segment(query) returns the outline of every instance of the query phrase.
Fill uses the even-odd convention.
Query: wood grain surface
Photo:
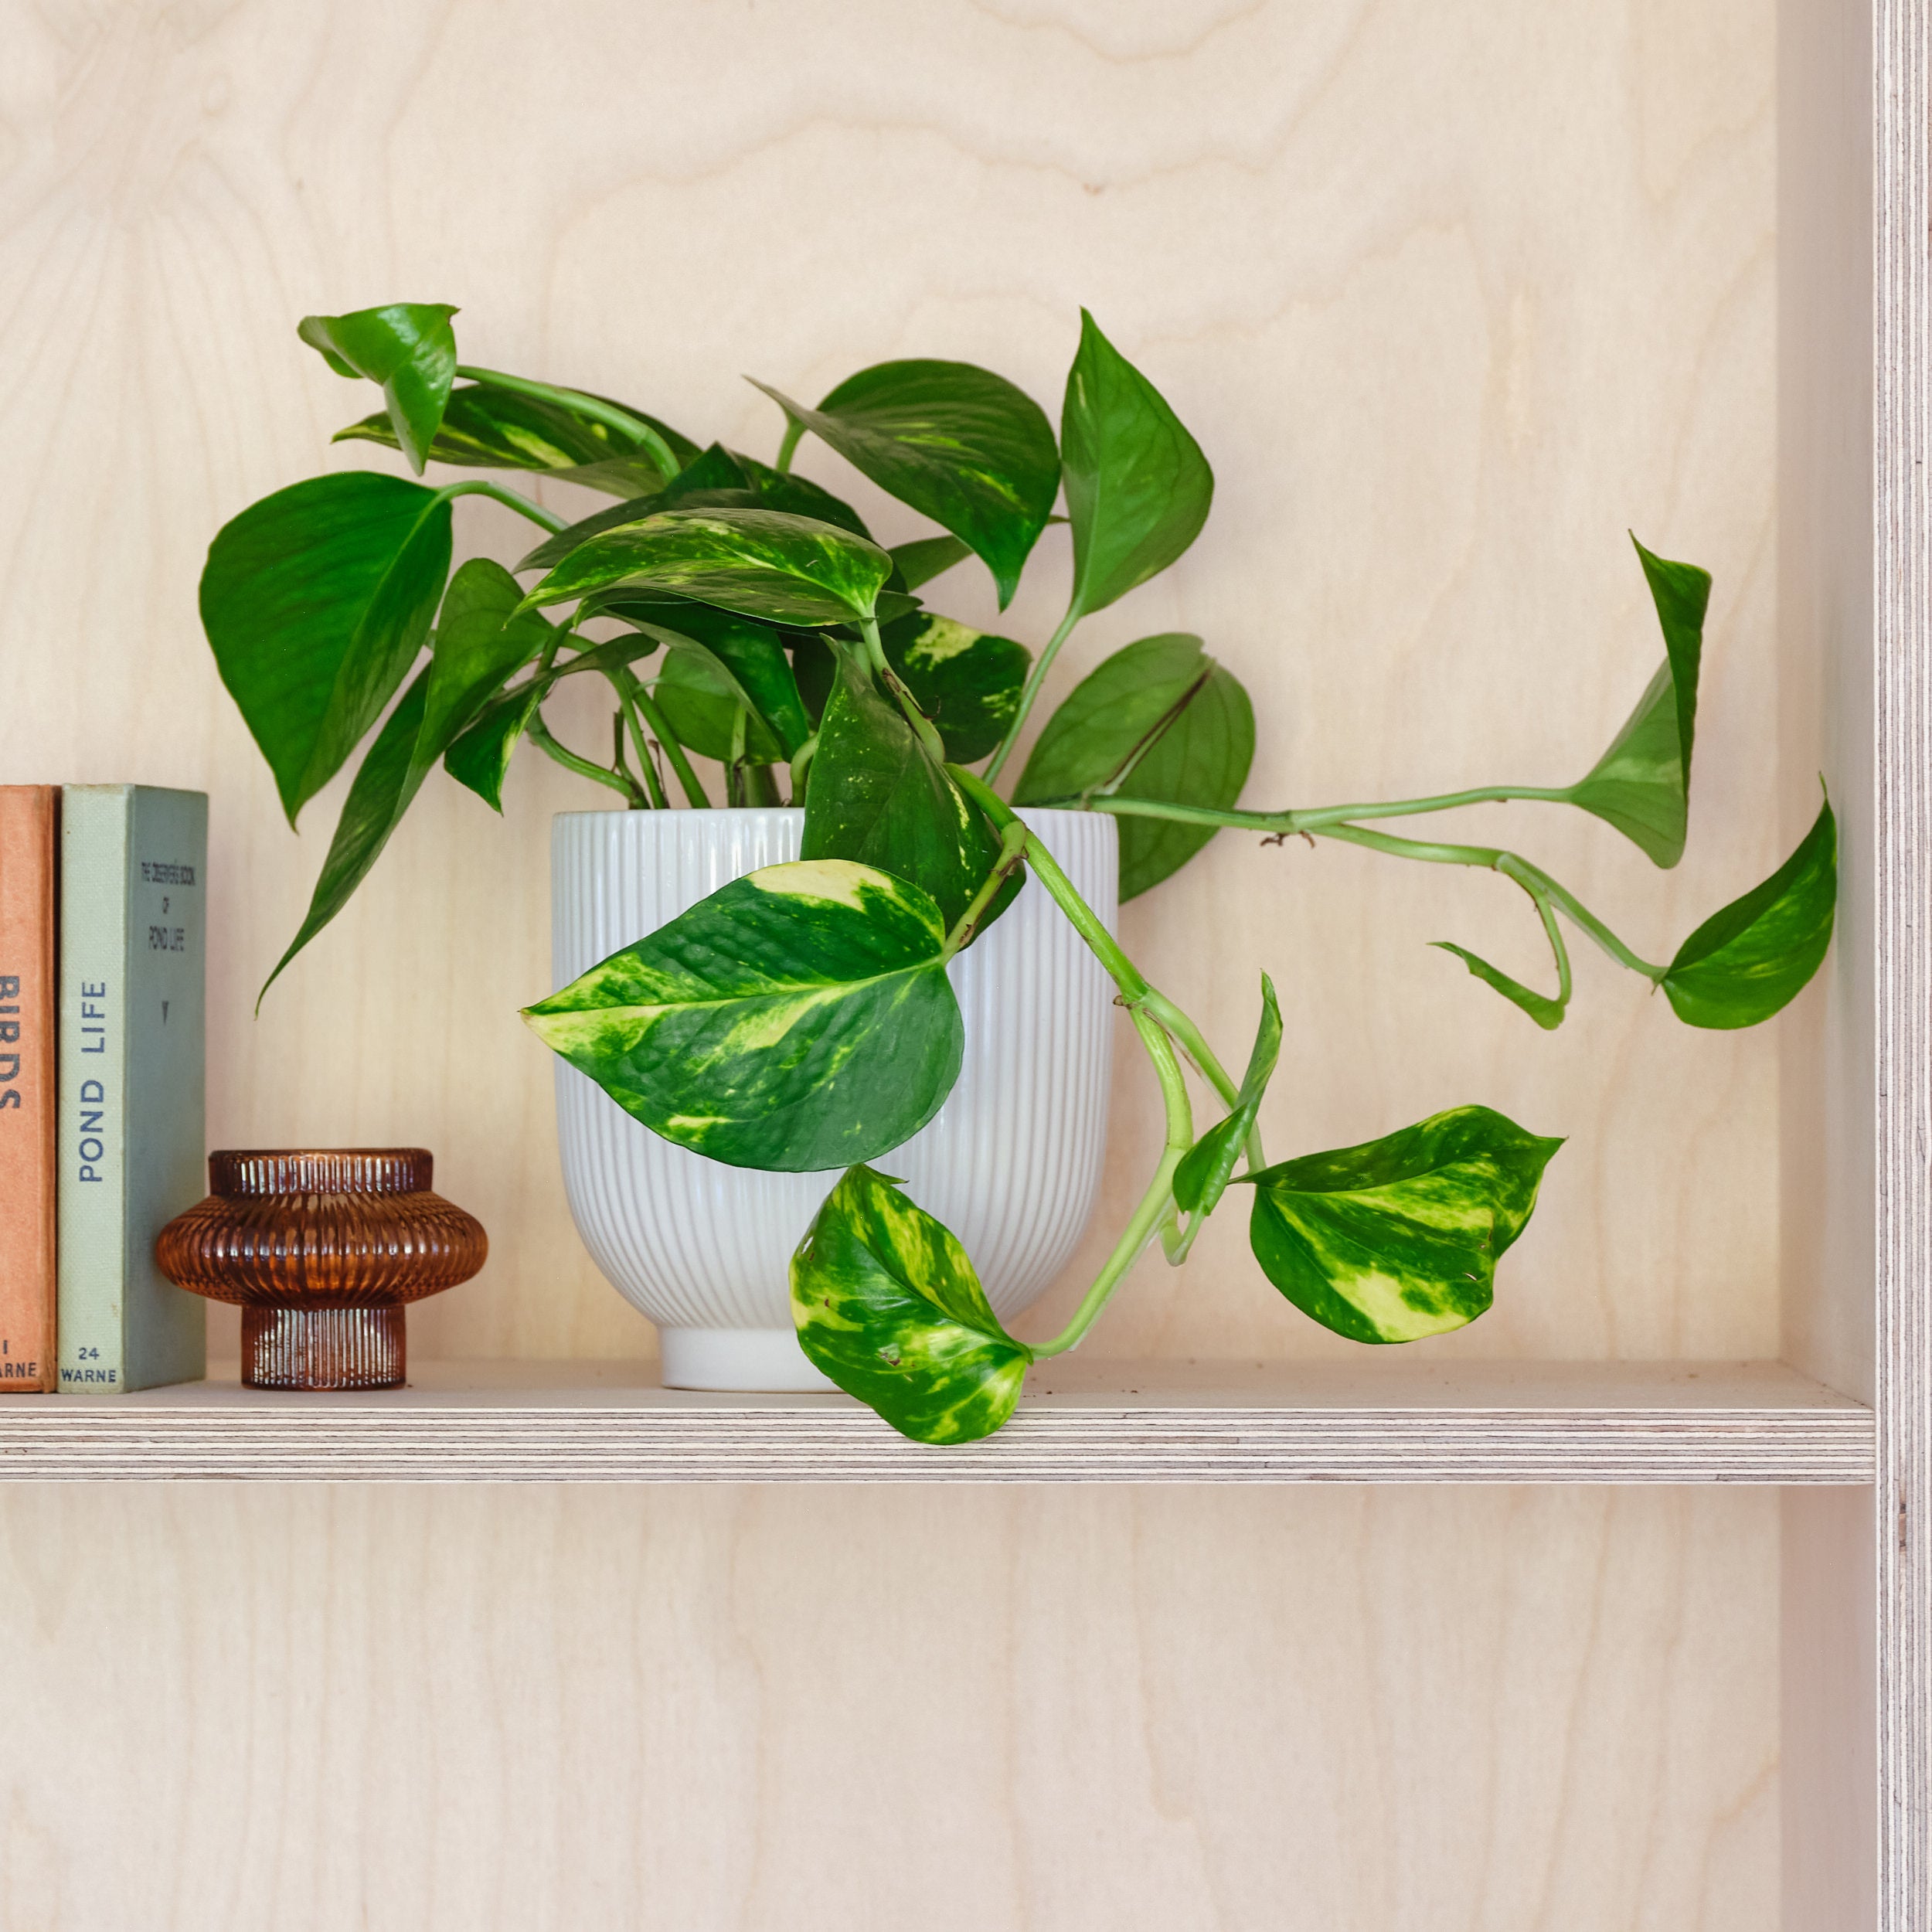
[[[1671,874],[1582,815],[1521,805],[1460,814],[1444,833],[1520,842],[1654,957],[1769,869],[1815,789],[1815,762],[1780,766],[1774,595],[1774,44],[1771,0],[1549,8],[1540,0],[967,5],[429,4],[66,4],[17,9],[3,63],[0,555],[8,575],[9,779],[128,779],[206,787],[213,796],[210,1129],[219,1145],[422,1143],[492,1235],[488,1272],[415,1320],[419,1353],[636,1356],[651,1332],[600,1280],[572,1232],[557,1172],[548,1061],[515,1012],[547,988],[547,817],[594,799],[540,760],[519,766],[502,821],[439,774],[350,910],[250,1017],[254,992],[298,923],[346,779],[290,831],[198,631],[194,583],[213,529],[259,494],[369,453],[326,440],[369,403],[294,340],[298,315],[403,296],[461,303],[461,338],[479,361],[583,383],[768,453],[779,423],[741,370],[809,396],[869,360],[917,352],[986,359],[1055,407],[1083,301],[1166,390],[1216,465],[1216,514],[1181,567],[1083,628],[1054,675],[1055,696],[1112,647],[1151,631],[1196,628],[1252,689],[1261,720],[1251,802],[1312,803],[1580,775],[1619,726],[1661,654],[1625,530],[1716,571],[1689,855]],[[1264,1126],[1281,1154],[1350,1143],[1469,1100],[1570,1138],[1490,1315],[1441,1352],[1533,1357],[1761,1355],[1777,1352],[1777,1039],[1689,1032],[1639,981],[1583,951],[1571,1021],[1548,1036],[1425,943],[1452,937],[1539,980],[1541,937],[1520,893],[1498,879],[1231,837],[1127,913],[1130,948],[1240,1059],[1266,967],[1282,992],[1287,1036]],[[1088,1345],[1110,1354],[1344,1354],[1265,1285],[1228,1215],[1183,1277],[1145,1265]],[[1110,1178],[1088,1247],[1036,1320],[1056,1324],[1152,1165],[1159,1110],[1124,1030]],[[1004,624],[1037,644],[1065,591],[1063,532]],[[460,538],[515,556],[526,532],[497,506],[462,505]],[[963,569],[934,590],[963,618],[995,617],[984,573]],[[879,511],[878,495],[816,449],[805,467]],[[594,708],[560,720],[583,743],[604,729]]]
[[[1777,1922],[1777,1817],[1776,1499],[1769,1492],[1345,1490],[948,1492],[740,1490],[633,1492],[102,1487],[0,1495],[0,1616],[9,1632],[0,1920],[15,1927],[483,1932],[651,1926],[796,1932],[1077,1932],[1156,1926],[1179,1932],[1442,1932],[1449,1927],[1760,1932]]]

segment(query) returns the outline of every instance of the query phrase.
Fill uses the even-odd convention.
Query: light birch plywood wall
[[[6,778],[136,780],[206,787],[213,800],[211,1132],[217,1145],[421,1141],[494,1237],[485,1275],[412,1317],[419,1355],[648,1355],[652,1332],[598,1277],[572,1230],[556,1167],[549,1063],[514,1012],[548,987],[547,819],[602,798],[532,757],[514,775],[505,819],[437,777],[350,910],[250,1017],[253,993],[300,919],[346,779],[290,831],[199,633],[193,588],[209,535],[247,501],[334,462],[327,435],[369,404],[294,340],[298,315],[396,298],[451,300],[472,357],[631,398],[692,429],[768,452],[779,424],[742,372],[811,396],[866,362],[914,353],[983,359],[1056,406],[1083,302],[1166,391],[1216,466],[1215,515],[1179,569],[1086,626],[1056,670],[1053,697],[1115,645],[1155,630],[1197,629],[1253,692],[1260,734],[1250,803],[1309,803],[1579,776],[1620,724],[1662,651],[1625,531],[1716,571],[1689,855],[1668,876],[1596,821],[1524,805],[1462,815],[1444,834],[1521,843],[1654,957],[1772,866],[1815,781],[1779,763],[1774,627],[1774,49],[1770,0],[1101,3],[787,4],[69,4],[15,9],[0,66],[0,257]],[[1580,954],[1572,1019],[1547,1036],[1424,942],[1454,937],[1534,981],[1549,975],[1530,909],[1505,881],[1230,836],[1126,915],[1130,949],[1240,1060],[1267,967],[1283,993],[1287,1043],[1264,1124],[1281,1153],[1349,1143],[1471,1100],[1570,1138],[1488,1318],[1434,1348],[1494,1356],[1758,1355],[1777,1347],[1777,1042],[1685,1031],[1636,979]],[[1283,1355],[1342,1352],[1267,1287],[1230,1215],[1183,1277],[1145,1264],[1087,1345],[1094,1352]],[[1158,1108],[1124,1028],[1111,1168],[1089,1249],[1037,1318],[1055,1325],[1152,1162]],[[1038,644],[1064,595],[1065,536],[1055,532],[1005,627]],[[514,556],[526,530],[494,505],[461,505],[459,536]],[[995,617],[976,565],[934,587],[960,617]],[[874,509],[880,500],[821,450],[804,464]],[[560,720],[584,740],[605,728],[590,709]]]
[[[0,1608],[9,1649],[0,1926],[176,1932],[589,1932],[641,1927],[747,1932],[1163,1932],[1760,1931],[1778,1923],[1776,1735],[1776,1498],[1756,1491],[655,1491],[640,1504],[607,1492],[197,1489],[29,1492],[0,1515]]]

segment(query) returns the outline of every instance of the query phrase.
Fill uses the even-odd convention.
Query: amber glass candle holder
[[[405,1305],[469,1279],[487,1259],[488,1236],[477,1219],[432,1192],[433,1155],[420,1148],[219,1151],[209,1156],[210,1196],[166,1225],[156,1241],[156,1264],[168,1280],[202,1297],[242,1305],[242,1380],[252,1387],[307,1390],[372,1389],[401,1386],[406,1373]]]

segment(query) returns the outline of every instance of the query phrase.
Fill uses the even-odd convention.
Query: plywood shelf
[[[993,1440],[938,1451],[907,1442],[857,1404],[839,1395],[721,1395],[662,1389],[651,1363],[486,1362],[420,1364],[409,1388],[372,1396],[298,1396],[245,1390],[229,1376],[117,1398],[31,1398],[0,1405],[0,1479],[453,1481],[1500,1482],[1861,1484],[1872,1481],[1876,1447],[1871,1411],[1778,1362],[1309,1364],[1199,1362],[1060,1363],[1035,1374],[1018,1416]]]

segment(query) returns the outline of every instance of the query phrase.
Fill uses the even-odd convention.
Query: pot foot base
[[[242,1379],[246,1386],[267,1389],[301,1390],[362,1390],[400,1386],[406,1376],[405,1309],[396,1307],[302,1309],[247,1306],[243,1307],[242,1325]]]
[[[719,1391],[798,1393],[835,1391],[835,1385],[813,1366],[803,1352],[792,1329],[661,1328],[662,1383],[665,1387]]]

